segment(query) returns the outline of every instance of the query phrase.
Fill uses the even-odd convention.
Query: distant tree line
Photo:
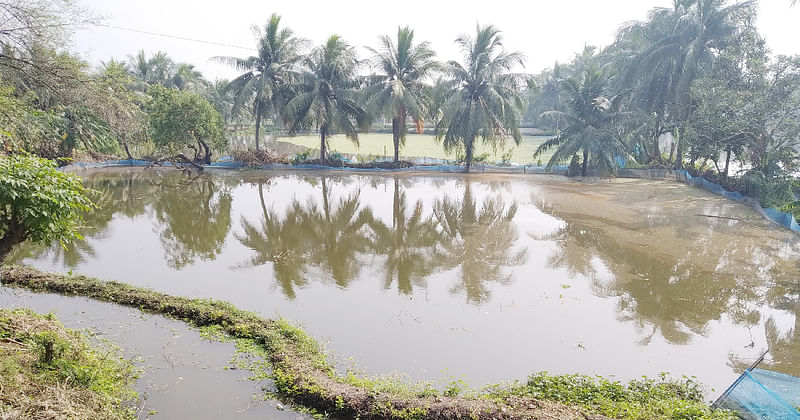
[[[671,7],[653,9],[644,21],[627,23],[619,30],[615,42],[605,47],[587,46],[568,63],[559,63],[536,74],[525,74],[523,54],[504,49],[502,33],[492,25],[478,25],[473,33],[457,37],[462,60],[440,63],[427,41],[416,39],[413,29],[401,26],[395,34],[381,36],[367,58],[358,57],[355,48],[339,35],[333,35],[321,45],[312,46],[273,14],[262,27],[255,27],[256,43],[252,57],[211,57],[239,70],[234,80],[207,81],[192,64],[176,62],[164,52],[141,52],[124,60],[111,59],[96,69],[64,50],[70,35],[66,23],[87,15],[67,2],[0,0],[3,22],[0,35],[0,147],[7,153],[23,149],[55,160],[87,155],[179,156],[198,163],[209,162],[213,152],[227,149],[226,129],[255,127],[255,146],[258,150],[265,127],[293,133],[315,131],[320,135],[320,163],[326,163],[329,138],[340,133],[357,144],[360,136],[377,121],[391,121],[395,161],[409,132],[431,127],[445,150],[462,155],[469,171],[477,141],[497,147],[521,140],[520,125],[532,126],[553,134],[530,159],[554,151],[546,166],[569,165],[570,174],[613,173],[622,166],[684,168],[760,199],[763,204],[793,210],[798,187],[795,177],[800,137],[800,57],[773,56],[754,25],[757,1],[675,0]]]

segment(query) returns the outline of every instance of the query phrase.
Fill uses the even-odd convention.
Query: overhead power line
[[[175,35],[160,33],[149,31],[106,24],[100,23],[96,23],[95,26],[138,33],[154,36],[173,39],[210,45],[234,48],[251,51],[255,51],[255,49],[251,47],[246,47],[230,44],[197,39]]]

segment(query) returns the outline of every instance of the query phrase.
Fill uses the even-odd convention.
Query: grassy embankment
[[[134,404],[136,395],[130,386],[134,378],[133,365],[116,356],[117,352],[95,348],[89,345],[85,336],[75,331],[66,329],[53,316],[36,314],[28,310],[9,310],[0,308],[0,419],[91,419],[104,420],[135,419]]]
[[[563,419],[601,419],[605,418],[634,419],[720,419],[735,418],[730,413],[710,410],[702,401],[702,388],[693,380],[649,379],[634,381],[627,384],[579,375],[555,376],[534,373],[527,381],[490,386],[480,391],[465,390],[455,382],[442,392],[425,383],[409,384],[385,378],[368,378],[349,371],[343,375],[336,372],[318,343],[302,331],[283,320],[264,319],[253,313],[240,310],[225,302],[206,299],[191,299],[172,296],[115,282],[105,282],[81,276],[67,276],[42,273],[30,268],[17,266],[2,268],[2,277],[5,284],[34,290],[85,296],[151,311],[182,319],[205,330],[224,334],[237,340],[241,348],[266,358],[279,396],[319,414],[350,418],[400,419],[501,419],[524,418]]]

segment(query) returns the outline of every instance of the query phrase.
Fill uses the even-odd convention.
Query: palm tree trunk
[[[474,137],[473,137],[469,139],[468,139],[465,145],[466,151],[466,163],[465,172],[469,174],[473,158],[473,151]]]
[[[392,120],[393,148],[394,146],[394,162],[399,162],[399,150],[400,132],[400,128],[399,117],[394,117]]]
[[[582,172],[582,176],[584,177],[586,176],[588,159],[589,158],[589,154],[588,150],[584,149],[583,152]]]
[[[323,125],[320,129],[320,137],[321,141],[320,146],[320,162],[321,164],[325,164],[326,160],[326,141],[327,129],[327,125]]]
[[[686,128],[684,122],[679,129],[679,134],[677,142],[677,153],[675,161],[675,168],[679,169],[683,169],[683,160],[686,141],[685,140],[685,136]]]
[[[260,106],[257,102],[255,110],[256,115],[255,126],[255,139],[256,151],[260,150],[259,149],[260,128],[261,118]]]

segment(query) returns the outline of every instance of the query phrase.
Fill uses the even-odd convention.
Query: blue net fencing
[[[800,403],[800,378],[775,372],[759,369],[752,369],[744,372],[714,404],[715,408],[731,410],[737,412],[740,418],[747,420],[793,420],[800,419],[800,411],[796,408]]]

